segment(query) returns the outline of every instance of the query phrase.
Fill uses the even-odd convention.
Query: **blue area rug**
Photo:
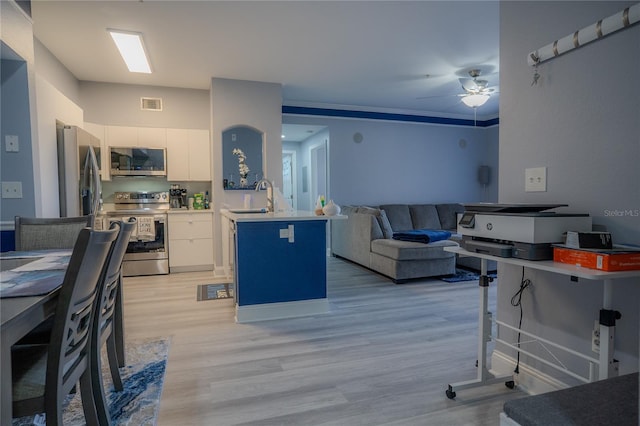
[[[456,268],[456,274],[452,275],[440,277],[441,280],[447,282],[451,283],[467,281],[477,281],[480,275],[479,272],[471,271],[464,269]],[[488,276],[492,278],[496,278],[498,274],[489,272]]]
[[[116,392],[112,385],[105,352],[103,349],[103,377],[111,419],[113,425],[155,425],[158,412],[170,342],[168,338],[154,341],[126,343],[126,366],[120,370],[124,388],[121,392]],[[63,421],[64,426],[81,426],[86,425],[79,394],[68,396],[65,402]],[[16,418],[11,426],[23,426],[44,424],[44,416]]]

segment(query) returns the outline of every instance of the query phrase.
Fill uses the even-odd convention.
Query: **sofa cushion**
[[[440,218],[439,220],[438,212],[435,205],[431,204],[421,204],[419,205],[409,205],[410,214],[411,216],[413,229],[432,229],[437,230],[441,229]]]
[[[366,214],[370,214],[375,216],[379,216],[380,212],[380,209],[374,207],[364,206],[357,206],[356,208],[356,212],[359,213]]]
[[[439,241],[427,244],[387,239],[379,239],[371,241],[371,252],[396,260],[415,260],[438,259],[454,257],[455,253],[445,252],[442,247],[453,246],[459,245],[453,241],[447,240]]]
[[[457,229],[457,213],[463,213],[465,209],[462,204],[452,203],[448,203],[446,204],[437,204],[436,207],[439,217],[441,225],[441,229],[449,230],[453,230]]]
[[[388,204],[384,205],[380,205],[380,209],[385,211],[387,217],[390,223],[391,227],[393,231],[403,231],[413,229],[413,226],[409,209],[409,206],[406,204]]]
[[[380,233],[372,234],[372,239],[383,238],[392,238],[393,232],[391,228],[387,217],[386,216],[385,212],[377,208],[365,206],[359,206],[355,208],[356,213],[366,214],[374,216],[376,220],[378,225],[377,229]],[[374,231],[373,227],[371,231]]]
[[[348,216],[352,213],[355,213],[356,211],[356,206],[348,205],[344,205],[346,206],[341,206],[341,214],[347,216]]]

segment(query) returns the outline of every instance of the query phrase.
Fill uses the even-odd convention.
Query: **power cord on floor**
[[[523,265],[520,286],[519,290],[515,293],[511,299],[511,305],[515,307],[519,307],[520,311],[520,315],[518,328],[517,345],[518,349],[520,348],[521,335],[520,331],[522,327],[523,314],[522,301],[522,295],[525,289],[531,285],[531,279],[524,279],[524,267]],[[517,361],[514,373],[519,375],[520,353],[519,349],[517,352]]]

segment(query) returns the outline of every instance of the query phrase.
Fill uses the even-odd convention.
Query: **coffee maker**
[[[169,192],[170,198],[170,208],[187,208],[187,191],[185,188],[181,188],[178,184],[172,184]]]

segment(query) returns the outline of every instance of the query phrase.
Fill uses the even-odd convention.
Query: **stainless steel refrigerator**
[[[86,131],[76,126],[68,126],[58,125],[57,131],[58,165],[60,212],[60,217],[69,217],[95,214],[99,211],[101,199],[100,162],[100,140]]]

